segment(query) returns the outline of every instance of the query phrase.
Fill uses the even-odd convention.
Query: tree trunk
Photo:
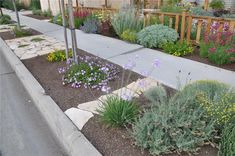
[[[66,49],[65,50],[67,63],[68,63],[69,55],[68,40],[67,33],[67,29],[66,25],[67,27],[66,22],[65,11],[65,7],[64,0],[61,0],[61,10],[62,18],[63,22],[64,32],[65,45]]]
[[[0,13],[2,17],[3,15],[2,8],[0,6]]]
[[[69,20],[71,33],[72,41],[72,42],[73,58],[75,63],[78,64],[77,53],[77,43],[75,30],[74,21],[73,11],[72,0],[68,0],[68,6]]]
[[[17,22],[17,29],[20,30],[21,30],[20,23],[20,21],[18,11],[16,5],[16,1],[14,0],[12,0],[13,6],[16,14]]]

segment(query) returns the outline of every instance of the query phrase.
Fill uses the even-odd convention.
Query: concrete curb
[[[97,150],[85,137],[75,126],[70,120],[63,112],[53,100],[51,97],[45,94],[45,90],[42,87],[28,70],[24,65],[18,58],[0,37],[0,48],[5,58],[9,63],[22,83],[34,102],[37,108],[48,124],[53,133],[60,144],[64,149],[66,153],[70,156],[102,156]]]

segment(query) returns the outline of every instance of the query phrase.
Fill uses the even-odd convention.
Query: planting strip
[[[67,153],[70,156],[85,156],[89,155],[94,156],[102,156],[95,148],[75,126],[56,104],[51,97],[45,94],[45,90],[42,87],[33,76],[19,59],[11,50],[4,41],[0,37],[0,47],[6,60],[7,60],[18,77],[31,97],[35,104],[37,108],[48,124],[53,133],[58,141]]]

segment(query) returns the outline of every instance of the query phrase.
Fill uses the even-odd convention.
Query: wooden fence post
[[[160,20],[161,24],[165,25],[164,24],[164,14],[161,14],[160,16]]]
[[[209,0],[205,0],[204,5],[204,10],[206,10],[207,11],[209,7]]]
[[[205,35],[208,36],[210,34],[211,24],[212,22],[211,18],[208,18],[207,21],[207,23]]]
[[[191,14],[188,18],[188,22],[186,23],[188,23],[187,34],[187,43],[190,43],[191,37],[190,39],[191,34],[192,22],[192,17]]]
[[[176,32],[178,32],[179,26],[179,15],[178,14],[176,15],[175,28]]]
[[[180,41],[183,42],[185,33],[186,21],[186,11],[183,11],[182,16],[181,28],[180,37]]]
[[[147,25],[147,13],[144,13],[144,27],[148,26]]]
[[[229,25],[229,30],[231,33],[235,33],[234,31],[235,25],[235,21],[231,21]],[[232,36],[231,36],[229,40],[232,40]]]
[[[198,20],[197,30],[196,37],[196,43],[199,44],[200,43],[200,39],[202,27],[203,20]]]

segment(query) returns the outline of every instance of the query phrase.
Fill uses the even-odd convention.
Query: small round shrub
[[[198,100],[200,105],[203,106],[210,117],[214,118],[215,122],[219,125],[222,125],[230,121],[233,116],[235,116],[235,92],[229,92],[224,94],[223,94],[220,96],[216,95],[213,97],[212,98],[214,100],[210,100],[211,98],[206,95],[202,93],[203,94],[199,94]]]
[[[36,15],[41,16],[43,12],[40,10],[33,9],[32,12],[33,15]]]
[[[82,26],[80,28],[83,32],[88,33],[97,33],[99,29],[100,23],[99,19],[95,16],[91,16],[89,17],[84,21]]]
[[[2,15],[4,16],[0,16],[0,25],[5,24],[10,24],[11,22],[11,17],[8,15]]]
[[[128,29],[129,30],[126,30],[122,33],[121,38],[122,39],[129,42],[134,43],[136,42],[137,37],[137,33],[134,31],[132,31]]]
[[[194,49],[194,47],[189,43],[186,42],[188,41],[184,41],[182,42],[179,41],[176,43],[169,42],[164,45],[163,44],[163,48],[164,52],[171,54],[175,56],[183,56],[193,53]]]
[[[28,36],[31,36],[32,34],[33,33],[28,30],[22,29],[23,28],[19,29],[18,29],[16,25],[13,29],[12,29],[14,34],[16,38]]]
[[[222,137],[219,148],[219,156],[234,156],[235,154],[235,120],[233,120],[233,122],[226,124],[222,132]]]
[[[225,4],[223,0],[212,0],[210,4],[210,7],[213,9],[219,10],[224,8],[225,6]]]
[[[65,61],[66,59],[66,57],[65,50],[57,50],[57,49],[53,51],[47,55],[47,60],[50,62],[56,62]],[[70,49],[69,53],[69,57],[72,57],[72,52]]]
[[[53,17],[53,23],[60,25],[64,24],[63,23],[62,16],[61,14],[57,14],[57,15]]]
[[[221,126],[222,126],[229,121],[230,121],[233,116],[235,116],[235,90],[226,84],[215,81],[201,80],[203,81],[197,81],[186,86],[182,91],[177,94],[177,99],[181,99],[187,95],[187,96],[191,96],[195,98],[195,100],[196,104],[201,106],[205,111],[208,117],[208,118],[212,118],[216,125]]]
[[[154,25],[147,27],[140,31],[137,35],[137,42],[146,47],[151,48],[162,48],[162,46],[168,42],[175,42],[179,36],[177,32],[173,29],[166,26],[159,24],[155,24],[157,25]]]
[[[213,18],[213,13],[211,12],[209,12],[205,10],[200,6],[196,6],[198,7],[192,7],[190,10],[190,11],[192,15],[201,16],[212,16]]]
[[[122,98],[115,96],[110,96],[103,102],[103,106],[97,111],[100,113],[100,120],[105,124],[108,126],[113,127],[119,127],[124,126],[128,124],[133,121],[137,117],[139,110],[137,104],[132,101],[123,100]]]

